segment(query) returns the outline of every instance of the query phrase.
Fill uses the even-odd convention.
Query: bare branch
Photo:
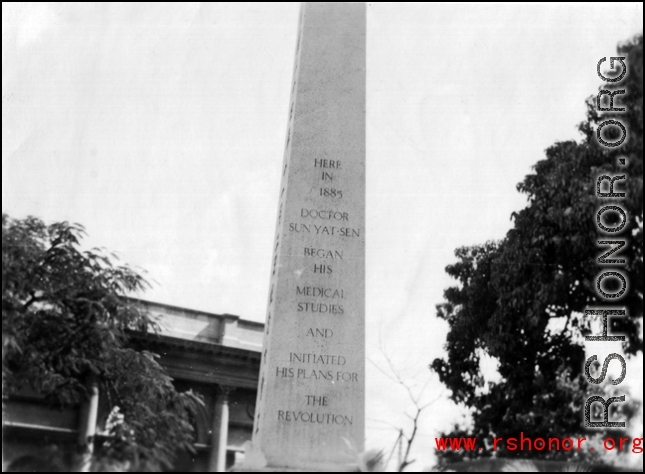
[[[440,399],[443,396],[444,390],[436,397],[425,403],[421,402],[432,378],[432,374],[418,390],[418,384],[414,384],[407,379],[403,377],[402,373],[395,365],[392,359],[388,354],[384,344],[381,331],[379,331],[379,349],[387,364],[386,368],[381,367],[372,360],[368,359],[372,365],[390,380],[396,383],[404,388],[414,408],[413,416],[406,412],[402,413],[412,422],[412,428],[408,435],[403,429],[399,429],[399,435],[389,456],[387,462],[389,463],[395,448],[399,445],[399,461],[396,469],[399,473],[415,461],[409,459],[411,449],[419,429],[419,421],[423,411]],[[404,453],[400,453],[403,446]],[[388,422],[382,422],[391,426]]]

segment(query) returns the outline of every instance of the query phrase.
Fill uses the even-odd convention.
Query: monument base
[[[263,468],[252,468],[242,465],[235,465],[230,468],[228,472],[361,472],[358,465],[352,466],[336,466],[332,469],[328,468],[314,470],[308,469],[281,468],[277,467],[271,468],[267,467]]]
[[[300,465],[294,463],[288,467],[284,466],[269,466],[265,456],[261,450],[254,447],[252,443],[247,441],[244,446],[245,450],[245,457],[243,461],[231,467],[228,472],[357,472],[368,471],[368,468],[361,469],[360,458],[354,463],[348,463],[344,464],[340,463],[329,464],[317,463],[309,463]]]

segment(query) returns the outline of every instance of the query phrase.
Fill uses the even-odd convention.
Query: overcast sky
[[[115,250],[123,261],[144,269],[156,283],[145,299],[264,322],[297,28],[298,4],[102,4],[2,4],[2,211],[18,219],[33,214],[48,222],[64,220],[82,223],[89,233],[88,244]],[[526,205],[515,187],[556,140],[580,139],[576,127],[585,117],[584,100],[601,85],[595,69],[599,58],[615,54],[617,43],[642,31],[642,3],[545,5],[369,4],[367,11],[367,357],[383,367],[378,333],[389,355],[404,376],[415,376],[419,384],[430,375],[426,365],[442,354],[447,326],[434,315],[444,289],[453,283],[444,273],[456,247],[502,238],[511,225],[510,214]],[[397,433],[390,425],[405,427],[406,395],[368,364],[367,446],[390,449]],[[432,461],[435,433],[460,420],[461,411],[443,395],[424,416],[415,455],[424,466]],[[442,387],[435,379],[427,388],[427,399],[440,395]]]

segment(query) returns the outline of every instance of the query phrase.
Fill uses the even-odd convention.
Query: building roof
[[[236,315],[211,313],[135,298],[126,298],[141,305],[148,311],[159,326],[159,335],[165,338],[174,338],[180,340],[214,344],[257,352],[261,352],[263,339],[264,324],[243,319]]]

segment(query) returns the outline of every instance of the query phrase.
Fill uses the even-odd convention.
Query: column
[[[222,386],[218,386],[217,393],[213,414],[213,427],[211,437],[211,448],[209,462],[209,472],[226,472],[226,461],[228,434],[229,414],[229,396],[233,389],[232,387]]]
[[[82,404],[80,411],[78,431],[78,444],[83,449],[82,453],[77,456],[75,472],[90,472],[96,430],[99,396],[99,392],[97,384],[93,383],[89,388],[90,398]]]

